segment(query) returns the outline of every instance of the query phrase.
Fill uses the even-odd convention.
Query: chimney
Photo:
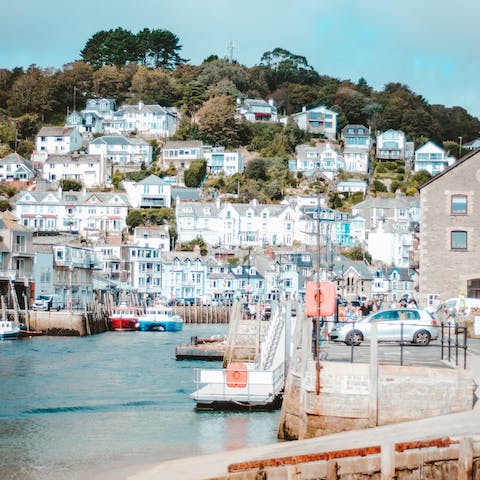
[[[303,106],[302,108],[302,112],[306,112],[306,106]]]
[[[143,109],[144,105],[143,101],[139,101],[138,105],[138,109],[141,110]]]

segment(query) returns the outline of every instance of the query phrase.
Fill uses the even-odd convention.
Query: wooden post
[[[23,294],[24,303],[25,313],[25,320],[27,331],[31,330],[30,329],[29,310],[28,300],[28,296],[24,293]]]

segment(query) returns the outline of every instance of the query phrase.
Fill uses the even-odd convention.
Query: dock
[[[226,337],[207,337],[205,338],[193,336],[190,343],[177,346],[175,352],[177,360],[193,360],[216,361],[223,361],[226,348]]]

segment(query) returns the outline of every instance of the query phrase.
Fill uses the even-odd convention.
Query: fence
[[[386,346],[398,349],[398,353],[395,357],[400,365],[405,365],[405,350],[407,346],[415,345],[419,348],[438,351],[437,359],[452,362],[458,367],[461,361],[463,368],[467,369],[467,327],[449,323],[445,323],[435,326],[426,323],[384,322],[376,322],[379,332],[378,336],[379,348]],[[338,322],[313,319],[312,324],[312,352],[315,359],[324,360],[328,357],[331,361],[333,355],[342,356],[341,360],[353,363],[363,360],[365,349],[361,347],[362,343],[369,342],[369,327],[365,328],[365,322]],[[414,343],[415,333],[420,331],[437,332],[427,343]],[[342,350],[333,351],[332,344],[347,344]],[[342,327],[342,335],[338,334],[337,328]],[[345,348],[350,349],[346,356]],[[389,333],[385,333],[386,329],[390,329]],[[383,326],[385,329],[382,335]]]

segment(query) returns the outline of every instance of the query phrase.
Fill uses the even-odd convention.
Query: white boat
[[[17,325],[12,321],[5,320],[1,320],[0,323],[0,340],[16,339],[18,336],[20,332],[20,327]]]
[[[161,304],[154,304],[154,305],[147,307],[144,314],[139,316],[137,324],[137,328],[141,331],[165,331],[169,332],[176,331],[182,331],[184,320],[180,315],[174,314],[172,307]]]

